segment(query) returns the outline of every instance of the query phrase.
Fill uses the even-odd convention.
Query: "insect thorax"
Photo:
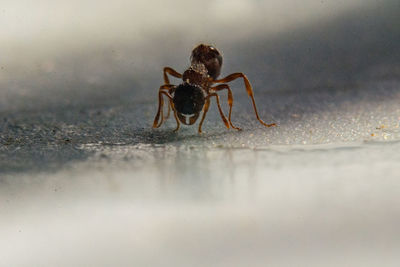
[[[204,64],[200,63],[195,63],[197,64],[193,64],[183,73],[182,80],[187,83],[192,84],[198,85],[201,87],[203,87],[207,86],[208,78],[208,72]]]

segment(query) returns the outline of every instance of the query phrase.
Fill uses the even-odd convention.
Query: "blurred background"
[[[379,75],[389,78],[398,76],[399,12],[398,1],[319,1],[309,0],[299,3],[295,1],[235,1],[203,1],[194,3],[185,1],[118,1],[112,4],[105,1],[53,1],[3,1],[1,16],[1,92],[2,110],[19,107],[37,108],[41,106],[105,101],[137,98],[139,92],[145,97],[154,99],[154,93],[161,81],[160,71],[163,66],[170,65],[181,71],[188,67],[190,52],[195,45],[202,42],[211,43],[221,50],[225,58],[224,73],[243,71],[251,77],[255,86],[261,91],[273,91],[327,88],[337,85],[343,86]]]
[[[400,242],[399,178],[400,156],[400,2],[396,0],[293,0],[121,1],[24,1],[2,0],[0,11],[0,214],[0,266],[360,266],[398,266]],[[213,102],[204,125],[205,134],[197,135],[197,126],[185,127],[173,134],[174,120],[170,119],[159,129],[151,129],[157,106],[157,91],[162,82],[162,68],[167,65],[182,73],[188,66],[191,50],[199,43],[214,44],[225,57],[221,76],[243,71],[252,83],[260,114],[266,122],[276,122],[278,127],[265,129],[257,122],[241,81],[232,82],[235,100],[232,121],[245,130],[238,132],[224,128]],[[222,93],[220,98],[227,114],[226,95]]]

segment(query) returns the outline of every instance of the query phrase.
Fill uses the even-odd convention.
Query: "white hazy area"
[[[48,1],[0,0],[0,266],[97,266],[202,267],[271,266],[338,267],[400,266],[400,57],[397,49],[400,45],[400,23],[395,14],[400,8],[396,1],[343,0],[263,1],[259,0],[173,1]],[[261,117],[267,122],[276,122],[279,127],[265,128],[258,123],[241,82],[232,83],[235,98],[232,121],[244,130],[240,132],[225,128],[213,102],[204,124],[203,135],[197,134],[197,124],[174,133],[175,122],[172,117],[159,129],[151,129],[157,106],[157,89],[162,81],[162,68],[167,65],[182,71],[187,67],[191,49],[200,42],[214,43],[224,56],[223,76],[235,71],[245,71],[254,86],[255,96]],[[226,94],[221,94],[223,109],[227,112]]]
[[[350,8],[360,7],[380,1],[369,1],[355,0],[321,1],[307,0],[300,2],[291,0],[275,1],[243,0],[210,0],[194,2],[190,1],[162,1],[158,0],[140,1],[125,1],[117,0],[112,3],[108,1],[52,1],[48,0],[28,1],[11,1],[3,0],[2,4],[0,22],[2,26],[0,39],[3,46],[8,48],[20,44],[40,50],[40,44],[49,49],[53,44],[61,45],[50,50],[61,50],[66,49],[68,45],[83,45],[88,42],[91,46],[97,42],[118,42],[125,41],[144,42],[150,35],[163,32],[173,34],[177,32],[183,33],[190,38],[201,38],[207,36],[211,39],[223,39],[227,42],[256,35],[259,30],[262,34],[279,32],[324,18],[333,17]],[[222,38],[221,31],[225,31]]]
[[[356,0],[318,1],[313,0],[297,1],[220,0],[212,1],[112,1],[51,1],[47,0],[29,1],[25,0],[17,1],[2,0],[0,11],[0,43],[2,70],[0,74],[1,96],[5,99],[14,95],[29,96],[39,91],[46,94],[47,79],[42,75],[58,73],[57,79],[58,84],[76,80],[93,84],[101,84],[107,81],[112,71],[118,72],[112,76],[125,75],[130,76],[134,73],[139,76],[159,68],[160,61],[170,54],[181,55],[187,58],[193,46],[201,42],[209,42],[223,47],[233,43],[251,38],[264,38],[269,35],[277,34],[306,25],[317,22],[321,19],[333,18],[349,9],[366,6],[377,1]],[[77,65],[86,65],[86,69],[76,70]],[[21,76],[29,80],[21,82]],[[38,88],[31,83],[39,84]],[[54,85],[50,85],[53,92]],[[86,58],[88,54],[92,57]]]

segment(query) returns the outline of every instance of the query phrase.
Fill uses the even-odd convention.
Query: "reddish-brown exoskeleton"
[[[170,113],[170,108],[172,108],[177,124],[176,132],[180,127],[180,122],[186,125],[191,125],[195,123],[202,110],[203,114],[199,124],[198,133],[202,132],[201,128],[204,120],[209,108],[211,97],[215,97],[218,107],[220,115],[226,127],[242,130],[231,123],[231,115],[233,103],[233,97],[231,89],[227,83],[238,78],[243,78],[247,94],[251,98],[256,117],[261,124],[267,127],[276,126],[276,123],[268,124],[261,120],[258,114],[254,98],[252,87],[246,76],[242,73],[234,73],[229,75],[222,79],[217,79],[220,73],[222,64],[222,56],[216,48],[210,45],[201,44],[193,49],[191,57],[191,66],[182,74],[169,67],[165,67],[163,72],[165,84],[160,87],[159,92],[159,103],[158,110],[153,123],[153,128],[159,128],[164,120],[168,118]],[[222,110],[217,92],[226,89],[228,93],[229,114],[227,119]],[[168,74],[177,78],[182,78],[183,82],[178,86],[170,84]],[[163,96],[168,97],[168,115],[164,117],[163,110],[164,100]],[[221,83],[218,85],[214,84]]]

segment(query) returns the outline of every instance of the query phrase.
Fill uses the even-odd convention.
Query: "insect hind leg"
[[[241,128],[234,126],[231,120],[231,116],[233,104],[233,96],[231,88],[226,84],[221,84],[217,86],[210,88],[216,91],[220,91],[226,89],[227,89],[228,93],[228,100],[229,110],[228,119],[230,126],[234,129],[238,130],[242,130]]]
[[[245,85],[246,91],[248,95],[251,99],[254,111],[258,121],[263,125],[267,127],[277,126],[276,125],[275,123],[269,124],[265,123],[259,116],[254,98],[254,95],[252,87],[248,79],[245,74],[241,73],[234,73],[229,75],[224,78],[218,80],[214,80],[213,83],[226,83],[242,77]]]

